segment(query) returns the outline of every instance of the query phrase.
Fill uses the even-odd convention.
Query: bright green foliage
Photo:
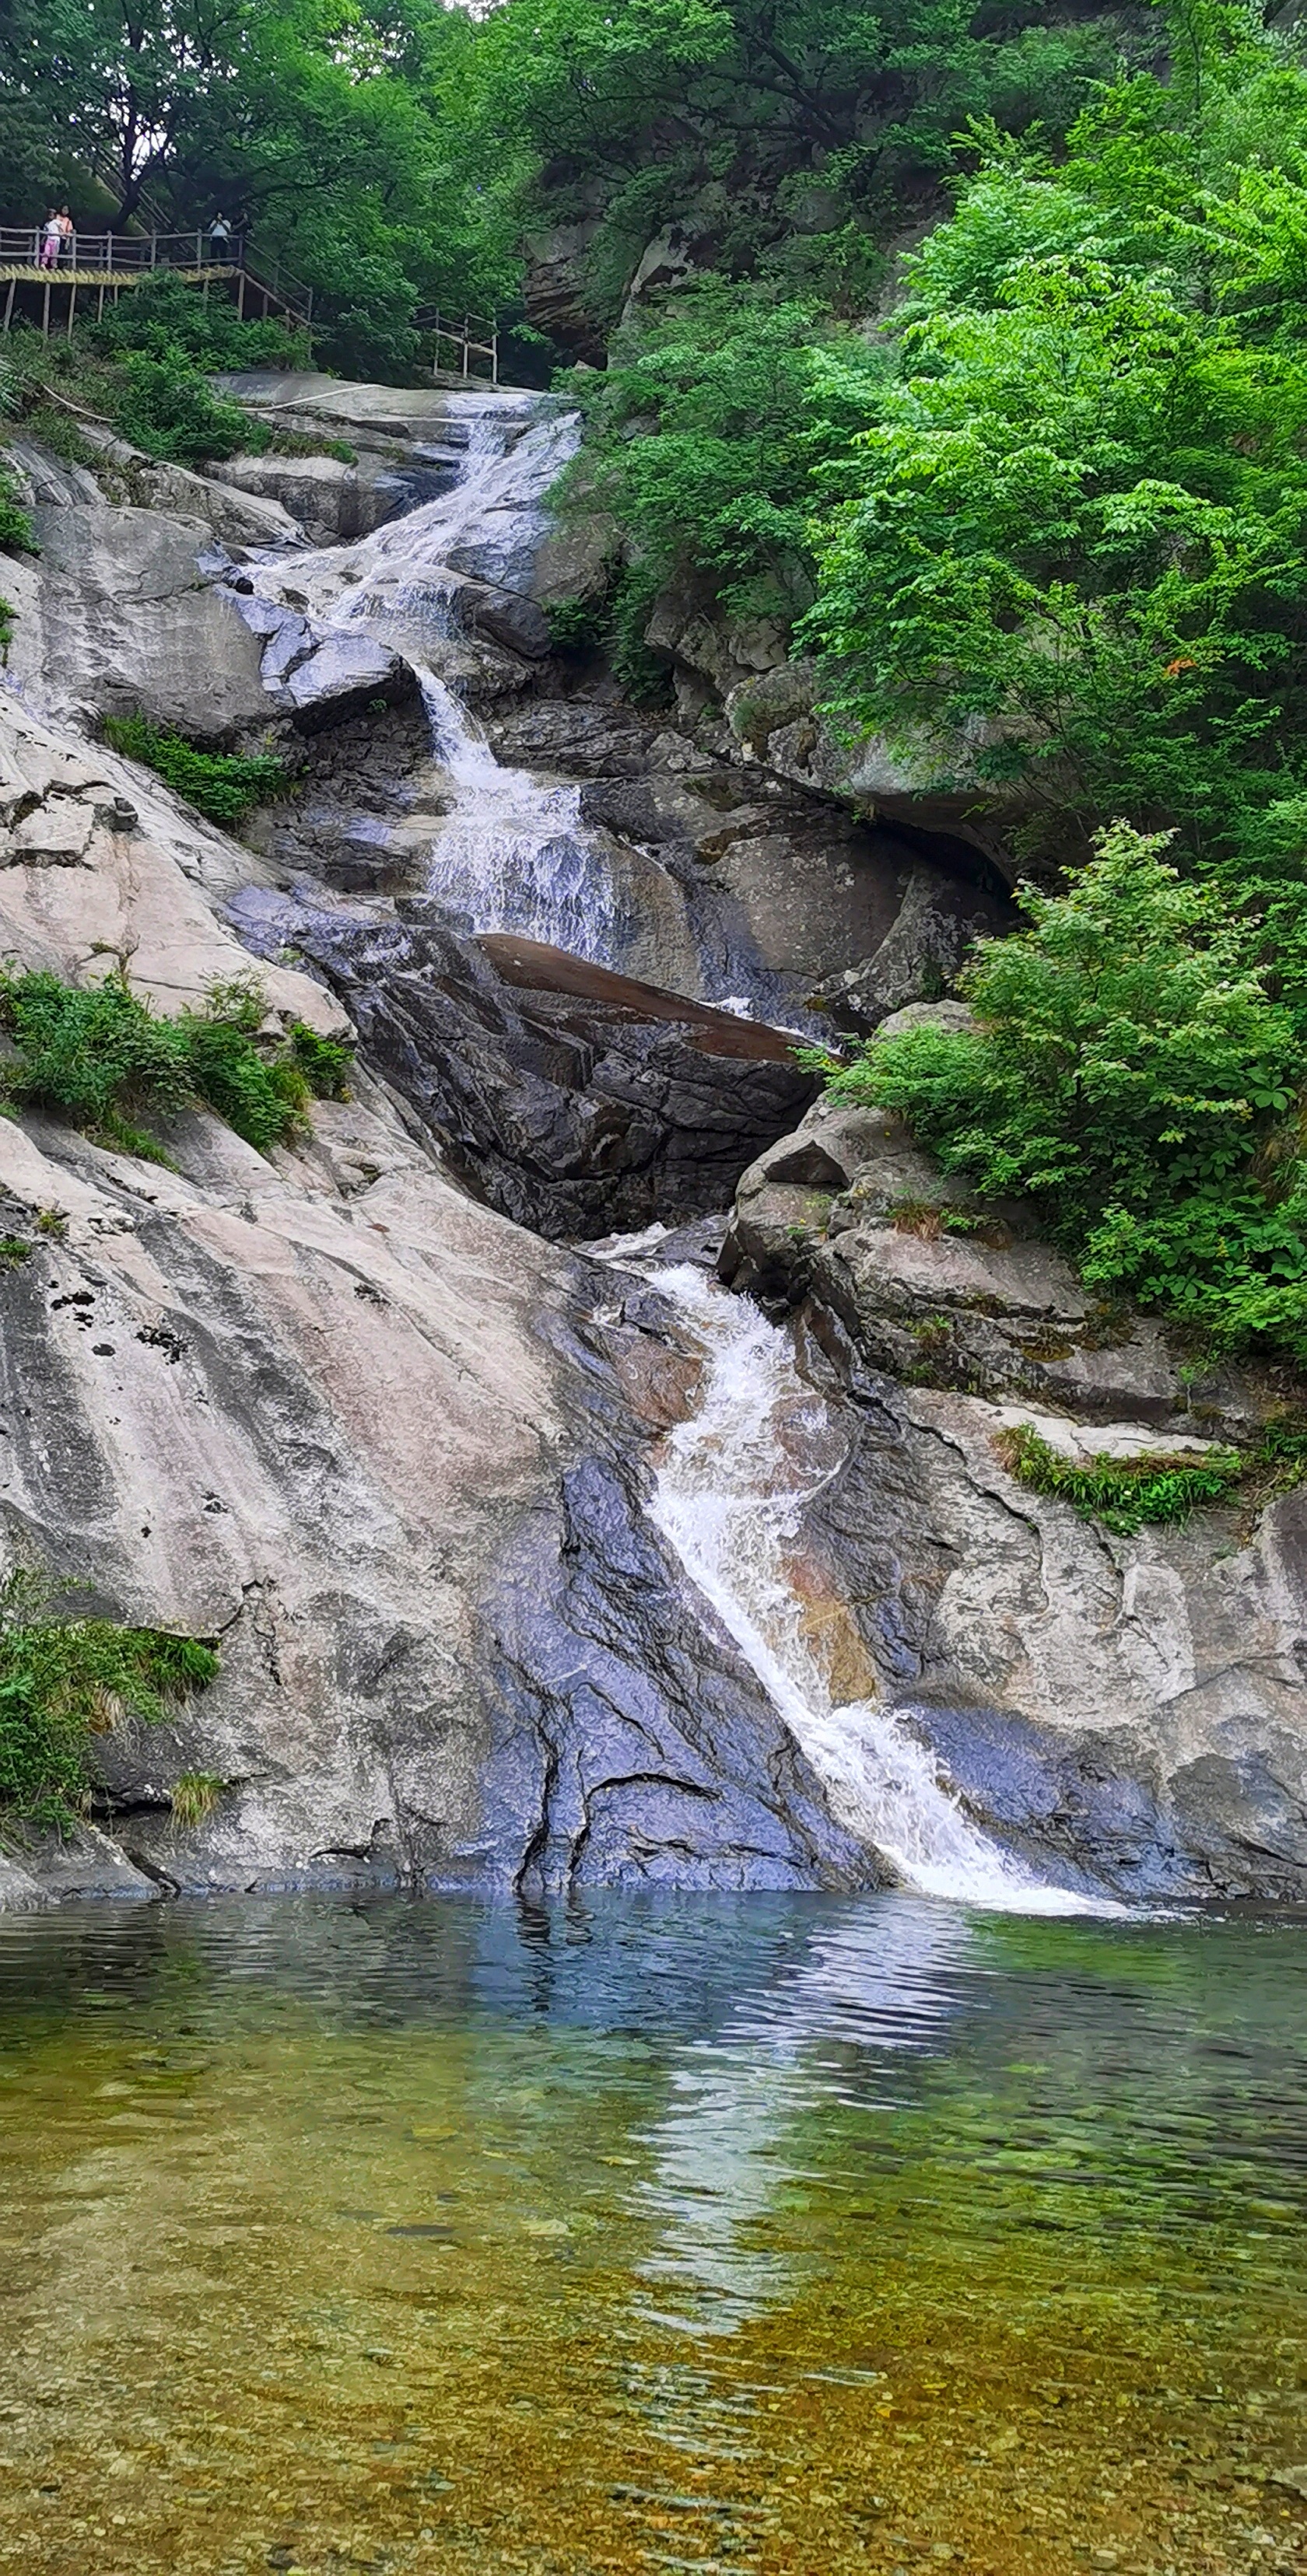
[[[162,270],[107,309],[94,331],[96,347],[117,354],[137,352],[160,358],[186,357],[198,369],[208,373],[305,364],[308,358],[308,337],[273,319],[239,319],[235,304],[216,292],[206,301],[190,285],[170,271]]]
[[[587,505],[613,508],[629,532],[636,552],[636,584],[642,597],[688,563],[736,613],[768,613],[791,619],[813,596],[806,542],[813,467],[864,425],[881,364],[852,334],[841,332],[812,305],[777,299],[763,288],[745,297],[716,277],[681,295],[655,323],[618,334],[609,368],[602,377],[574,380],[589,420],[590,440],[575,474]],[[840,390],[819,413],[813,397],[821,350],[835,340],[845,351]]]
[[[116,408],[116,422],[126,438],[148,455],[162,460],[188,463],[230,456],[251,443],[249,422],[238,405],[215,394],[187,360],[171,352],[158,356],[135,350],[123,362],[124,387]]]
[[[21,551],[33,553],[37,551],[35,536],[30,518],[20,505],[12,478],[0,467],[0,551]]]
[[[148,1628],[126,1627],[105,1619],[62,1619],[54,1615],[54,1588],[36,1574],[19,1569],[0,1586],[0,1819],[68,1833],[85,1807],[90,1790],[89,1755],[93,1736],[107,1732],[123,1715],[148,1723],[163,1720],[171,1704],[212,1682],[219,1669],[216,1651],[201,1641]]]
[[[289,1038],[290,1053],[295,1067],[314,1096],[329,1099],[344,1100],[349,1098],[349,1079],[353,1066],[355,1052],[351,1043],[325,1037],[304,1023],[292,1022]]]
[[[207,753],[174,732],[156,727],[141,715],[103,719],[104,737],[116,750],[151,767],[169,786],[217,824],[236,830],[254,805],[285,792],[288,781],[284,764],[273,753],[248,756]]]
[[[1307,498],[1307,370],[1300,331],[1307,285],[1301,250],[1307,203],[1307,76],[1241,8],[1176,13],[1174,83],[1145,76],[1109,87],[1073,130],[1064,164],[981,133],[982,170],[914,261],[897,334],[898,360],[871,425],[825,476],[827,506],[817,537],[821,584],[803,638],[828,658],[830,705],[856,729],[935,735],[941,776],[957,765],[948,743],[967,727],[979,778],[1016,785],[1029,810],[1051,818],[1028,834],[1031,846],[1060,854],[1068,834],[1118,812],[1178,826],[1195,855],[1233,851],[1247,820],[1300,788],[1307,675],[1300,605]]]
[[[12,478],[0,464],[0,551],[36,552],[36,543],[31,521],[20,505]],[[0,366],[0,418],[14,413],[18,406],[18,391],[11,366]],[[9,628],[6,621],[11,614],[6,603],[0,600],[0,651],[8,639]]]
[[[296,1023],[288,1043],[262,1038],[265,1003],[256,979],[242,979],[214,987],[204,1008],[169,1019],[153,1013],[118,972],[96,986],[71,987],[49,973],[0,976],[0,1027],[14,1051],[0,1069],[0,1097],[53,1111],[119,1150],[166,1160],[160,1140],[139,1121],[165,1122],[199,1101],[211,1108],[261,1153],[294,1139],[311,1095],[340,1096],[351,1052]]]
[[[1258,928],[1224,902],[1218,888],[1182,878],[1162,855],[1165,842],[1118,824],[1101,837],[1097,855],[1056,898],[1025,890],[1030,927],[1012,939],[983,943],[962,987],[980,1022],[974,1033],[922,1026],[870,1045],[831,1084],[836,1097],[876,1101],[905,1115],[922,1141],[983,1195],[1031,1194],[1091,1286],[1157,1306],[1222,1348],[1264,1341],[1307,1360],[1307,1176],[1296,1126],[1305,1034],[1302,1016],[1269,993]]]
[[[1075,113],[1087,74],[1108,68],[1111,53],[1105,28],[1042,25],[1040,10],[1005,12],[997,29],[961,0],[885,0],[875,10],[851,0],[625,0],[512,0],[488,14],[477,50],[483,131],[519,169],[533,220],[601,217],[588,254],[588,302],[598,324],[613,324],[644,246],[670,221],[714,246],[715,265],[730,278],[768,278],[780,294],[814,295],[844,314],[864,311],[885,269],[878,243],[953,163],[952,136],[969,115],[990,111],[1019,129],[1038,114],[1051,126]]]
[[[1000,1433],[996,1445],[1013,1475],[1031,1490],[1068,1501],[1083,1517],[1097,1519],[1118,1535],[1134,1535],[1144,1524],[1186,1520],[1196,1508],[1224,1501],[1248,1474],[1249,1461],[1236,1449],[1214,1449],[1204,1453],[1145,1454],[1123,1460],[1104,1458],[1083,1466],[1069,1461],[1026,1425]]]

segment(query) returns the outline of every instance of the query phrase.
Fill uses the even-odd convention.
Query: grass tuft
[[[91,1788],[89,1756],[94,1736],[108,1732],[125,1715],[150,1723],[162,1721],[171,1705],[212,1682],[219,1669],[216,1651],[195,1638],[98,1619],[63,1618],[56,1613],[60,1587],[35,1570],[19,1568],[0,1585],[0,1819],[70,1835],[87,1806]]]
[[[215,823],[235,831],[256,804],[286,793],[290,779],[285,765],[275,754],[241,755],[204,752],[171,729],[159,729],[140,714],[103,719],[103,735],[113,749],[153,769],[169,787]]]
[[[1118,1535],[1133,1536],[1146,1523],[1172,1523],[1186,1519],[1199,1507],[1223,1502],[1248,1476],[1253,1462],[1249,1455],[1231,1447],[1204,1453],[1150,1453],[1127,1459],[1102,1459],[1081,1467],[1067,1460],[1028,1425],[1002,1431],[994,1445],[1009,1471],[1028,1489],[1069,1502],[1083,1518],[1098,1520]]]

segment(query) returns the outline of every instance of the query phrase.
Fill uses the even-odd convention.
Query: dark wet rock
[[[815,1007],[846,1028],[868,1028],[903,1003],[937,993],[953,979],[971,937],[1008,927],[1011,908],[1001,888],[977,878],[979,862],[941,844],[938,858],[893,831],[868,827],[820,796],[803,795],[761,769],[708,752],[687,735],[596,701],[539,699],[490,729],[499,758],[583,778],[581,812],[586,823],[657,855],[721,921],[720,953],[749,953],[756,961],[754,990],[770,985],[764,1008],[786,1013]]]
[[[908,878],[899,911],[879,947],[867,958],[826,979],[815,991],[838,1028],[860,1034],[871,1033],[890,1015],[911,1004],[930,1000],[953,984],[976,938],[999,935],[1012,926],[1012,909],[1001,893],[960,875],[946,874],[940,866],[917,864]]]
[[[784,1130],[813,1085],[792,1061],[787,1037],[527,942],[460,939],[430,900],[413,900],[393,919],[250,890],[231,910],[242,936],[261,955],[292,949],[320,973],[351,1012],[367,1062],[402,1094],[453,1164],[497,1209],[553,1238],[589,1237],[697,1215],[724,1203],[757,1138]]]
[[[875,1884],[882,1875],[872,1855],[832,1821],[821,1786],[708,1607],[687,1597],[685,1579],[642,1514],[628,1475],[609,1459],[591,1455],[563,1476],[560,1519],[552,1509],[515,1537],[512,1559],[485,1607],[494,1741],[487,1768],[487,1829],[495,1877],[510,1873],[519,1893],[536,1898],[588,1886],[657,1884],[705,1889],[850,1888]]]

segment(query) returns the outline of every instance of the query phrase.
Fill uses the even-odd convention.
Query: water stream
[[[708,1360],[695,1413],[668,1434],[650,1513],[734,1640],[825,1786],[834,1812],[850,1830],[885,1856],[907,1886],[953,1901],[1024,1912],[1118,1911],[1038,1880],[969,1821],[943,1782],[930,1748],[911,1728],[911,1709],[890,1710],[871,1696],[844,1703],[833,1696],[830,1664],[815,1643],[793,1560],[805,1508],[842,1462],[849,1439],[830,1406],[798,1373],[791,1337],[748,1300],[728,1294],[691,1264],[658,1269],[643,1265],[685,1318]]]
[[[798,1374],[789,1340],[747,1302],[725,1296],[689,1267],[658,1272],[659,1286],[678,1303],[710,1360],[699,1410],[669,1438],[652,1510],[698,1591],[711,1603],[819,1776],[842,1823],[883,1854],[906,1884],[934,1896],[1025,1911],[1075,1911],[1086,1900],[1040,1883],[967,1820],[907,1717],[868,1697],[840,1701],[813,1646],[789,1558],[804,1505],[843,1453],[838,1426]],[[421,682],[435,754],[456,795],[434,845],[429,886],[472,929],[516,932],[609,966],[622,964],[630,910],[614,873],[610,844],[582,824],[578,790],[499,763],[456,686],[436,665],[455,632],[455,590],[464,576],[524,590],[546,522],[545,497],[578,440],[577,418],[538,397],[468,398],[465,459],[451,490],[355,544],[289,558],[259,576],[265,597],[292,590],[320,629],[364,635],[403,652]],[[734,993],[749,990],[746,961],[731,959],[726,980]]]
[[[419,680],[430,723],[433,753],[453,791],[454,805],[434,836],[427,886],[459,924],[478,932],[510,931],[562,948],[600,965],[622,968],[636,924],[613,844],[582,822],[580,788],[498,761],[458,682],[468,648],[460,639],[456,597],[466,579],[515,597],[529,593],[536,551],[549,523],[545,497],[579,442],[579,418],[544,396],[507,394],[453,397],[467,442],[451,489],[356,542],[265,562],[254,577],[259,597],[295,606],[318,637],[362,638],[403,655]],[[725,990],[748,990],[747,969],[732,960],[718,978]]]

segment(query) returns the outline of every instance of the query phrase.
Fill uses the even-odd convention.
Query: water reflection
[[[980,1916],[894,1895],[871,1899],[604,1899],[574,1911],[318,1898],[0,1920],[0,2286],[6,2355],[0,2447],[0,2547],[40,2576],[216,2576],[275,2563],[333,2576],[343,2567],[632,2576],[652,2564],[880,2572],[950,2549],[970,2576],[1070,2576],[1100,2550],[1125,2570],[1296,2567],[1307,2533],[1288,2473],[1307,2450],[1307,2027],[1302,1930],[1274,1921],[1124,1925]]]

